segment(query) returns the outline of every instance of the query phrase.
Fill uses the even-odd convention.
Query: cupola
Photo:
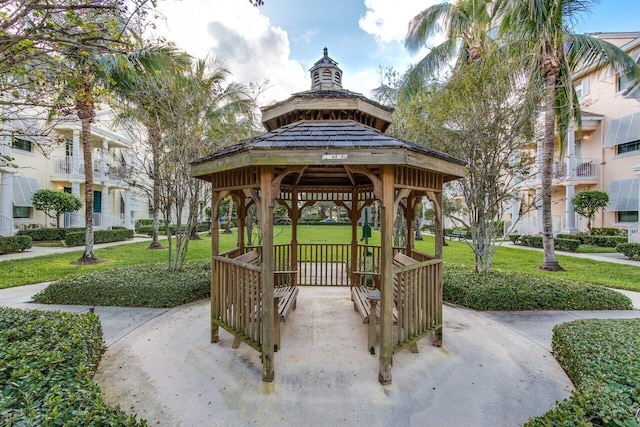
[[[328,49],[325,47],[323,52],[324,54],[322,58],[316,62],[310,70],[309,69],[312,83],[312,90],[338,90],[342,89],[342,70],[337,66],[337,62],[328,56]]]

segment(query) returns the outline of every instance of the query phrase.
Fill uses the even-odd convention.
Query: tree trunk
[[[149,249],[162,249],[163,247],[159,241],[160,209],[160,155],[161,133],[159,127],[156,125],[152,124],[148,126],[149,132],[149,141],[152,149],[153,173],[153,207],[153,215],[152,240],[149,246]]]
[[[78,116],[81,121],[81,135],[84,159],[85,187],[85,249],[83,255],[77,262],[81,264],[88,264],[97,262],[94,252],[93,208],[94,197],[93,174],[93,165],[91,135],[91,124],[95,115],[95,108],[92,99],[83,98],[76,101],[76,109]],[[91,94],[93,88],[88,84],[83,93]]]
[[[555,141],[556,137],[555,132],[555,108],[554,95],[557,73],[549,72],[545,74],[545,113],[544,136],[541,157],[542,168],[541,172],[542,198],[542,230],[544,259],[541,268],[542,270],[556,271],[563,270],[557,261],[555,253],[554,245],[551,203],[552,201],[552,186],[553,160]]]

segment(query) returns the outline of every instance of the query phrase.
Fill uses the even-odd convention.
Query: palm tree
[[[457,68],[463,65],[477,61],[490,49],[492,42],[490,33],[494,18],[490,0],[459,0],[454,3],[444,3],[434,5],[422,11],[411,20],[405,40],[405,46],[413,53],[423,46],[431,37],[443,31],[445,35],[445,40],[430,50],[409,72],[406,78],[405,88],[410,91],[414,88],[422,86],[427,80],[445,67],[453,65]]]
[[[120,102],[119,109],[121,118],[128,121],[132,120],[142,124],[146,131],[148,145],[151,155],[151,161],[142,167],[149,167],[148,174],[151,186],[150,192],[153,212],[153,233],[149,249],[162,249],[159,239],[160,198],[160,168],[163,130],[174,117],[172,113],[171,98],[167,96],[168,87],[174,79],[190,66],[191,60],[186,54],[165,45],[145,46],[143,41],[137,38],[139,48],[128,54],[119,61],[115,61],[103,67],[103,74],[109,88]]]
[[[501,19],[500,32],[510,53],[522,59],[524,72],[533,87],[542,88],[542,96],[544,116],[544,134],[541,157],[542,212],[544,257],[542,269],[554,271],[561,269],[555,255],[553,237],[551,209],[553,157],[557,133],[560,140],[560,147],[572,120],[580,124],[579,105],[572,82],[573,73],[583,67],[608,65],[620,70],[627,70],[632,79],[640,80],[638,68],[634,61],[620,49],[610,43],[594,37],[572,33],[572,26],[579,14],[589,11],[595,0],[544,0],[532,1],[506,0],[496,2],[496,13]]]

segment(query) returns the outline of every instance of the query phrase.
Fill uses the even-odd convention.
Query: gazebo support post
[[[242,193],[237,198],[238,209],[237,214],[237,246],[243,254],[245,251],[245,235],[244,237],[245,229],[245,225],[247,209],[246,204],[246,199]]]
[[[211,279],[211,295],[210,299],[211,311],[211,343],[217,343],[219,340],[219,326],[213,322],[220,317],[218,300],[219,291],[218,275],[212,269]],[[218,209],[220,201],[223,198],[220,192],[212,191],[211,208],[211,240],[212,258],[219,255],[219,232]],[[212,268],[214,264],[212,261]]]
[[[298,192],[297,188],[292,189],[291,213],[290,217],[291,221],[291,247],[290,260],[291,264],[288,269],[293,270],[299,271],[298,264],[298,238],[297,236],[299,215],[298,200]],[[293,281],[292,285],[297,285],[297,272],[293,277]]]
[[[393,231],[395,214],[394,209],[394,167],[390,165],[383,165],[382,170],[382,193],[381,208],[382,212],[381,241],[381,327],[381,337],[379,363],[379,380],[382,385],[391,384],[391,370],[393,351],[393,273],[392,269],[393,247]]]
[[[358,246],[357,231],[359,210],[358,201],[358,194],[357,189],[353,189],[351,197],[352,199],[350,208],[348,211],[351,224],[351,250],[350,275],[349,273],[350,281],[350,286],[353,287],[361,284],[356,282],[359,277],[355,272],[358,271]]]
[[[443,194],[442,191],[435,193],[434,209],[436,213],[435,217],[436,221],[435,234],[435,257],[438,259],[442,259],[443,255],[443,241],[444,237],[443,228]],[[437,289],[436,314],[436,320],[439,324],[443,325],[442,304],[443,299],[442,286],[442,271],[440,268],[436,282]],[[443,339],[443,328],[440,326],[435,331],[434,346],[441,347]]]
[[[266,166],[260,169],[260,208],[262,243],[262,296],[262,341],[261,346],[263,370],[262,380],[266,382],[272,382],[274,378],[274,307],[273,303],[274,297],[274,277],[273,273],[274,269],[273,250],[273,212],[274,196],[272,186],[274,173],[272,167]]]
[[[407,229],[406,244],[405,248],[407,256],[412,257],[412,250],[414,249],[415,225],[414,223],[415,219],[415,197],[412,192],[407,198],[406,215]]]

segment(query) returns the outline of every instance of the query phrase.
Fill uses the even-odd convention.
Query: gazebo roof
[[[466,163],[461,160],[424,146],[394,138],[372,128],[355,121],[299,121],[225,148],[192,163],[194,177],[250,165],[312,165],[321,166],[351,164],[375,165],[390,164],[406,165],[429,169],[444,173],[446,181],[463,176]],[[235,160],[229,161],[232,156]]]

